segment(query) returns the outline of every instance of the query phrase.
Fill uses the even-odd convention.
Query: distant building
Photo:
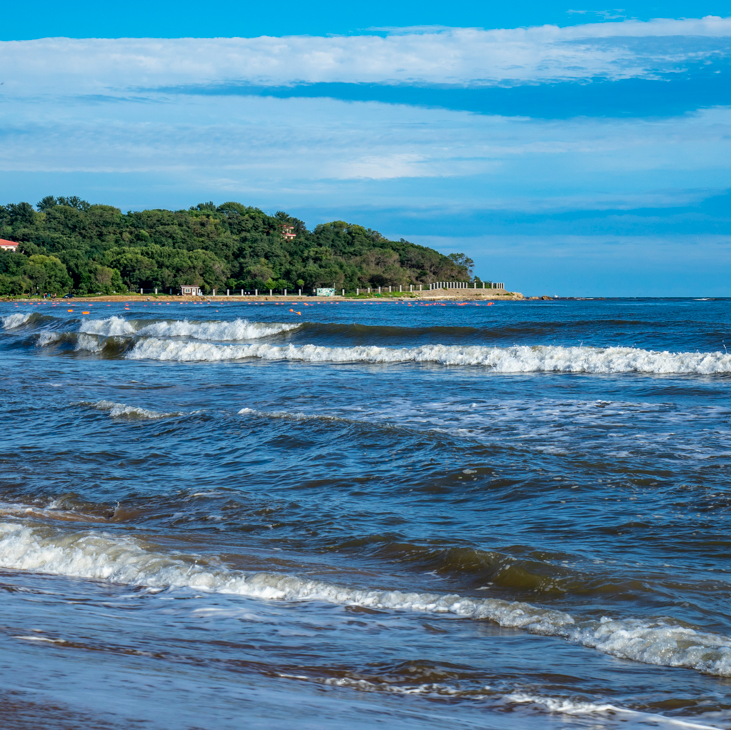
[[[8,240],[0,239],[0,249],[6,251],[15,252],[20,244]]]
[[[202,291],[199,286],[189,285],[182,285],[180,288],[180,294],[183,296],[202,296]]]
[[[285,239],[290,240],[295,238],[296,236],[293,225],[283,225],[281,230],[281,234]]]

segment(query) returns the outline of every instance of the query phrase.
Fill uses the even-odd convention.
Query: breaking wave
[[[52,331],[47,330],[39,333],[36,344],[41,347],[45,347],[60,341],[63,339],[63,333]]]
[[[376,609],[452,615],[467,619],[492,621],[503,627],[519,628],[535,634],[557,636],[620,658],[661,666],[682,667],[719,676],[731,676],[731,638],[657,620],[643,619],[580,619],[562,611],[538,607],[524,602],[429,593],[360,589],[292,575],[264,572],[250,574],[209,563],[194,555],[166,554],[149,548],[137,539],[94,532],[67,533],[45,527],[32,527],[17,523],[0,523],[0,567],[162,589],[181,588],[281,601],[316,601]]]
[[[707,353],[672,353],[622,347],[601,348],[589,347],[529,346],[500,347],[428,345],[411,348],[389,348],[374,346],[336,347],[257,344],[241,345],[217,345],[209,343],[170,341],[151,338],[140,341],[126,356],[130,359],[147,359],[184,362],[206,361],[211,362],[250,359],[300,361],[318,363],[431,363],[445,365],[480,366],[499,373],[554,372],[607,374],[616,373],[673,374],[708,374],[731,373],[731,354],[717,352]]]
[[[77,337],[75,350],[80,351],[85,351],[97,353],[103,351],[105,344],[103,337],[80,333]]]
[[[177,413],[171,413],[161,412],[114,402],[106,400],[101,400],[97,402],[83,402],[80,404],[103,411],[107,411],[111,417],[122,417],[142,419],[157,419],[177,415]]]
[[[112,317],[100,320],[84,320],[79,328],[79,333],[106,336],[123,336],[135,334],[135,329],[133,325],[122,317],[112,316]]]
[[[297,329],[300,325],[296,324],[251,322],[245,319],[237,319],[233,321],[192,322],[187,320],[158,322],[143,327],[136,333],[140,335],[158,337],[188,337],[199,340],[230,341],[254,339],[270,336]]]
[[[12,329],[17,328],[28,322],[35,312],[30,312],[26,313],[16,313],[4,316],[1,318],[3,329]]]
[[[148,324],[142,324],[116,316],[100,320],[85,320],[79,328],[79,333],[103,336],[122,336],[185,337],[198,340],[231,341],[255,339],[270,336],[297,329],[300,325],[296,324],[251,322],[245,319],[237,319],[233,321],[221,321],[197,322],[186,320],[161,321]]]

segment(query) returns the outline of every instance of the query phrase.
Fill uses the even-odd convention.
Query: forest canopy
[[[109,205],[93,205],[77,197],[46,197],[35,206],[25,202],[0,206],[0,238],[20,243],[17,252],[0,251],[0,295],[18,295],[27,293],[82,294],[153,290],[178,292],[180,285],[199,285],[206,293],[223,290],[310,289],[323,286],[352,291],[358,288],[428,284],[439,281],[470,281],[474,262],[462,254],[447,255],[404,240],[390,241],[375,230],[340,221],[321,224],[309,231],[302,221],[280,211],[271,216],[256,208],[229,201],[218,206],[211,202],[176,211],[156,209],[125,213]]]

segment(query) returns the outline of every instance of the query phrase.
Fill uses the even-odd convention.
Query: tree
[[[123,213],[110,205],[91,205],[77,196],[62,197],[46,196],[37,205],[39,213],[27,202],[0,206],[0,237],[20,242],[19,253],[0,252],[0,275],[19,277],[32,287],[61,286],[68,280],[46,262],[30,262],[34,256],[53,257],[63,265],[76,293],[117,290],[126,284],[131,288],[177,287],[182,284],[195,284],[207,289],[239,288],[252,289],[334,286],[347,288],[418,284],[469,278],[473,262],[463,254],[444,255],[435,250],[402,240],[392,241],[373,229],[344,221],[332,221],[308,230],[304,222],[279,210],[273,217],[254,207],[231,201],[216,206],[213,202],[201,203],[187,210],[153,209]],[[284,224],[293,226],[297,236],[289,240],[280,235]],[[13,288],[25,286],[14,279]]]
[[[124,291],[126,288],[123,283],[120,273],[117,269],[96,264],[92,269],[94,289],[105,294],[109,294],[115,291]]]
[[[72,281],[65,266],[56,256],[33,255],[29,257],[24,273],[36,290],[42,293],[64,294],[71,287]]]
[[[69,197],[58,197],[55,203],[60,206],[70,207],[83,212],[87,212],[91,206],[87,201],[83,200],[77,196],[73,196]]]
[[[55,196],[45,196],[42,200],[37,203],[36,208],[41,212],[45,212],[55,206],[57,203]]]
[[[472,259],[461,253],[452,253],[447,256],[456,266],[467,270],[466,271],[467,276],[471,277],[474,266],[474,262]]]

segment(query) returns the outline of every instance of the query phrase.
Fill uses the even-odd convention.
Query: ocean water
[[[387,302],[289,303],[0,304],[2,443],[0,462],[0,723],[3,728],[414,728],[731,728],[731,354],[731,301],[641,300],[423,304]]]

